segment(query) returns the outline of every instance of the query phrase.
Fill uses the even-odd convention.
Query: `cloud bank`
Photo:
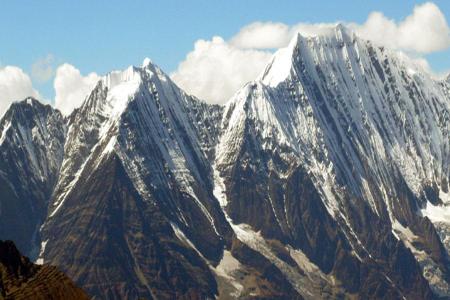
[[[171,74],[172,79],[182,88],[188,92],[201,98],[206,100],[210,103],[224,103],[230,96],[235,91],[244,83],[257,77],[272,55],[270,52],[251,49],[242,49],[232,46],[220,37],[213,37],[211,41],[203,40],[198,40],[195,44],[194,49],[178,67],[177,71]]]
[[[91,91],[100,78],[96,73],[91,73],[86,76],[82,76],[79,70],[70,64],[65,63],[57,68],[54,81],[55,97],[55,107],[60,110],[63,114],[67,115],[80,106]]]
[[[444,15],[434,3],[429,2],[415,7],[412,14],[399,22],[387,18],[380,12],[374,12],[370,14],[367,20],[363,25],[350,24],[360,36],[374,41],[389,47],[410,52],[429,53],[446,49],[450,47],[450,29]]]
[[[15,101],[19,101],[31,96],[39,98],[39,94],[33,87],[32,82],[29,76],[21,69],[17,67],[13,66],[7,66],[0,69],[0,117],[3,115],[11,103]]]

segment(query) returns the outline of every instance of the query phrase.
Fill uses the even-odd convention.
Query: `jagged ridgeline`
[[[14,240],[20,249],[38,261],[58,266],[91,295],[98,299],[147,298],[166,299],[247,298],[288,299],[332,299],[341,298],[430,299],[450,296],[449,227],[450,217],[449,177],[450,147],[450,81],[433,78],[407,57],[359,38],[339,25],[316,37],[296,36],[287,48],[278,51],[259,78],[245,85],[223,106],[207,104],[184,92],[152,62],[146,60],[142,66],[109,73],[101,79],[82,105],[69,116],[62,116],[57,110],[31,99],[13,104],[0,121],[0,238]]]

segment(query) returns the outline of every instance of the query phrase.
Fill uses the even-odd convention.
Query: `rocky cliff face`
[[[427,299],[449,295],[448,210],[450,143],[449,139],[450,87],[448,82],[435,80],[403,56],[358,38],[340,25],[321,36],[309,38],[297,36],[286,49],[279,50],[261,76],[238,91],[225,107],[206,104],[182,91],[157,67],[147,60],[143,66],[110,73],[100,80],[84,104],[65,121],[57,111],[47,108],[59,125],[44,144],[55,143],[55,151],[36,155],[38,163],[48,167],[40,199],[46,219],[38,219],[30,226],[26,216],[19,215],[15,223],[34,228],[44,222],[39,233],[34,235],[41,243],[39,259],[58,266],[95,298],[210,298],[325,299],[346,298]],[[17,194],[4,203],[27,206],[26,197]],[[5,140],[4,145],[18,154],[23,143]],[[17,166],[28,165],[29,154],[15,157]],[[3,172],[2,179],[14,182],[12,173]],[[0,122],[0,131],[9,132],[6,123],[5,119]],[[36,191],[33,185],[25,191]]]
[[[57,299],[89,299],[85,292],[77,287],[69,278],[55,267],[47,265],[36,265],[30,262],[28,258],[21,255],[12,241],[0,241],[0,299]]]
[[[48,105],[44,105],[31,97],[21,102],[12,104],[0,121],[0,238],[14,240],[20,250],[32,257],[36,257],[36,243],[39,239],[39,227],[46,217],[48,202],[58,177],[60,164],[63,158],[63,150],[66,129],[64,119],[60,113]]]

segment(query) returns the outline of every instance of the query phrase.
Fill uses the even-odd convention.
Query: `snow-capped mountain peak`
[[[356,43],[356,35],[352,30],[340,23],[336,25],[322,28],[316,35],[303,35],[300,33],[295,34],[287,47],[277,50],[268,65],[258,79],[268,86],[275,87],[282,81],[286,80],[292,70],[295,57],[302,54],[302,48],[312,46],[316,48],[320,48],[320,52],[324,53],[333,49],[340,49],[346,46]]]
[[[449,142],[450,84],[434,79],[400,54],[359,38],[339,23],[314,35],[296,35],[287,48],[278,51],[260,77],[241,88],[224,107],[206,104],[178,88],[165,73],[147,58],[141,66],[111,72],[102,77],[80,108],[66,119],[50,108],[47,115],[33,99],[22,102],[23,112],[37,108],[12,122],[4,117],[0,123],[0,213],[7,207],[16,213],[0,215],[0,231],[2,236],[19,227],[27,246],[41,238],[40,259],[60,266],[95,296],[126,298],[213,298],[217,296],[281,298],[330,299],[356,296],[360,298],[432,299],[430,284],[436,293],[449,295],[447,255],[442,241],[448,242],[448,227],[450,147]],[[27,199],[38,199],[42,208],[26,231],[14,222],[33,216],[20,214],[34,209]],[[43,223],[39,233],[34,225]],[[55,151],[46,151],[53,143]]]
[[[319,35],[308,37],[297,35],[288,47],[277,52],[260,78],[248,84],[235,94],[224,110],[223,133],[217,149],[217,167],[230,177],[240,167],[242,172],[251,170],[257,174],[251,175],[261,179],[274,173],[281,177],[288,176],[289,166],[300,166],[307,170],[321,196],[329,214],[339,222],[350,223],[353,218],[345,207],[350,197],[359,205],[367,205],[373,214],[389,222],[406,226],[418,226],[419,207],[435,205],[444,202],[441,195],[446,195],[448,188],[450,148],[449,139],[449,125],[450,105],[448,88],[423,70],[414,61],[395,51],[376,46],[371,42],[359,38],[343,26],[339,25]],[[281,218],[287,209],[273,199],[267,202],[267,211],[274,211],[274,222],[286,227]],[[403,203],[405,190],[413,204]],[[228,203],[230,207],[238,208],[241,202]],[[424,238],[422,229],[416,229],[416,233]],[[240,215],[250,216],[248,211],[239,211]],[[234,195],[232,199],[242,199],[243,195]],[[245,223],[254,220],[238,219]],[[267,163],[260,157],[268,157]],[[419,250],[410,247],[415,254]]]
[[[113,152],[121,156],[121,160],[137,163],[136,157],[139,153],[131,151],[130,141],[136,136],[141,135],[143,139],[135,142],[144,144],[149,148],[156,147],[153,151],[159,151],[168,162],[168,167],[176,174],[180,174],[179,179],[187,186],[185,173],[193,172],[194,176],[199,177],[199,168],[205,168],[206,162],[199,166],[194,164],[204,159],[204,154],[211,151],[212,147],[209,140],[213,139],[208,131],[216,125],[198,126],[197,122],[202,122],[207,118],[212,118],[219,111],[219,107],[211,107],[188,95],[178,88],[162,70],[147,58],[141,67],[131,66],[122,71],[114,71],[103,76],[77,113],[69,127],[65,149],[66,157],[62,165],[60,180],[56,188],[57,192],[53,205],[54,209],[51,216],[57,212],[67,196],[80,178],[85,169],[100,163],[103,159]],[[131,168],[129,172],[136,176],[135,182],[138,186],[139,177]],[[141,186],[140,190],[144,195],[148,193]],[[213,112],[210,116],[206,110]],[[186,143],[187,136],[191,142]]]

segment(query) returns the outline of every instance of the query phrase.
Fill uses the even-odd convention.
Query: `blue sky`
[[[400,21],[412,13],[414,6],[424,2],[403,0],[399,1],[277,1],[230,0],[225,1],[111,1],[0,1],[0,64],[17,66],[30,75],[33,64],[49,55],[52,56],[52,69],[65,62],[73,65],[84,74],[91,72],[103,74],[113,69],[122,69],[131,64],[139,65],[144,57],[149,57],[164,70],[169,73],[176,70],[178,65],[194,47],[194,43],[199,39],[209,40],[216,35],[229,39],[243,27],[256,21],[280,22],[289,25],[305,22],[311,23],[344,21],[363,24],[372,11],[381,11],[387,18]],[[450,50],[446,50],[425,55],[434,70],[440,72],[450,69]],[[53,77],[45,81],[33,80],[33,85],[46,99],[54,99]],[[450,1],[437,0],[433,1],[448,20],[450,17]]]

